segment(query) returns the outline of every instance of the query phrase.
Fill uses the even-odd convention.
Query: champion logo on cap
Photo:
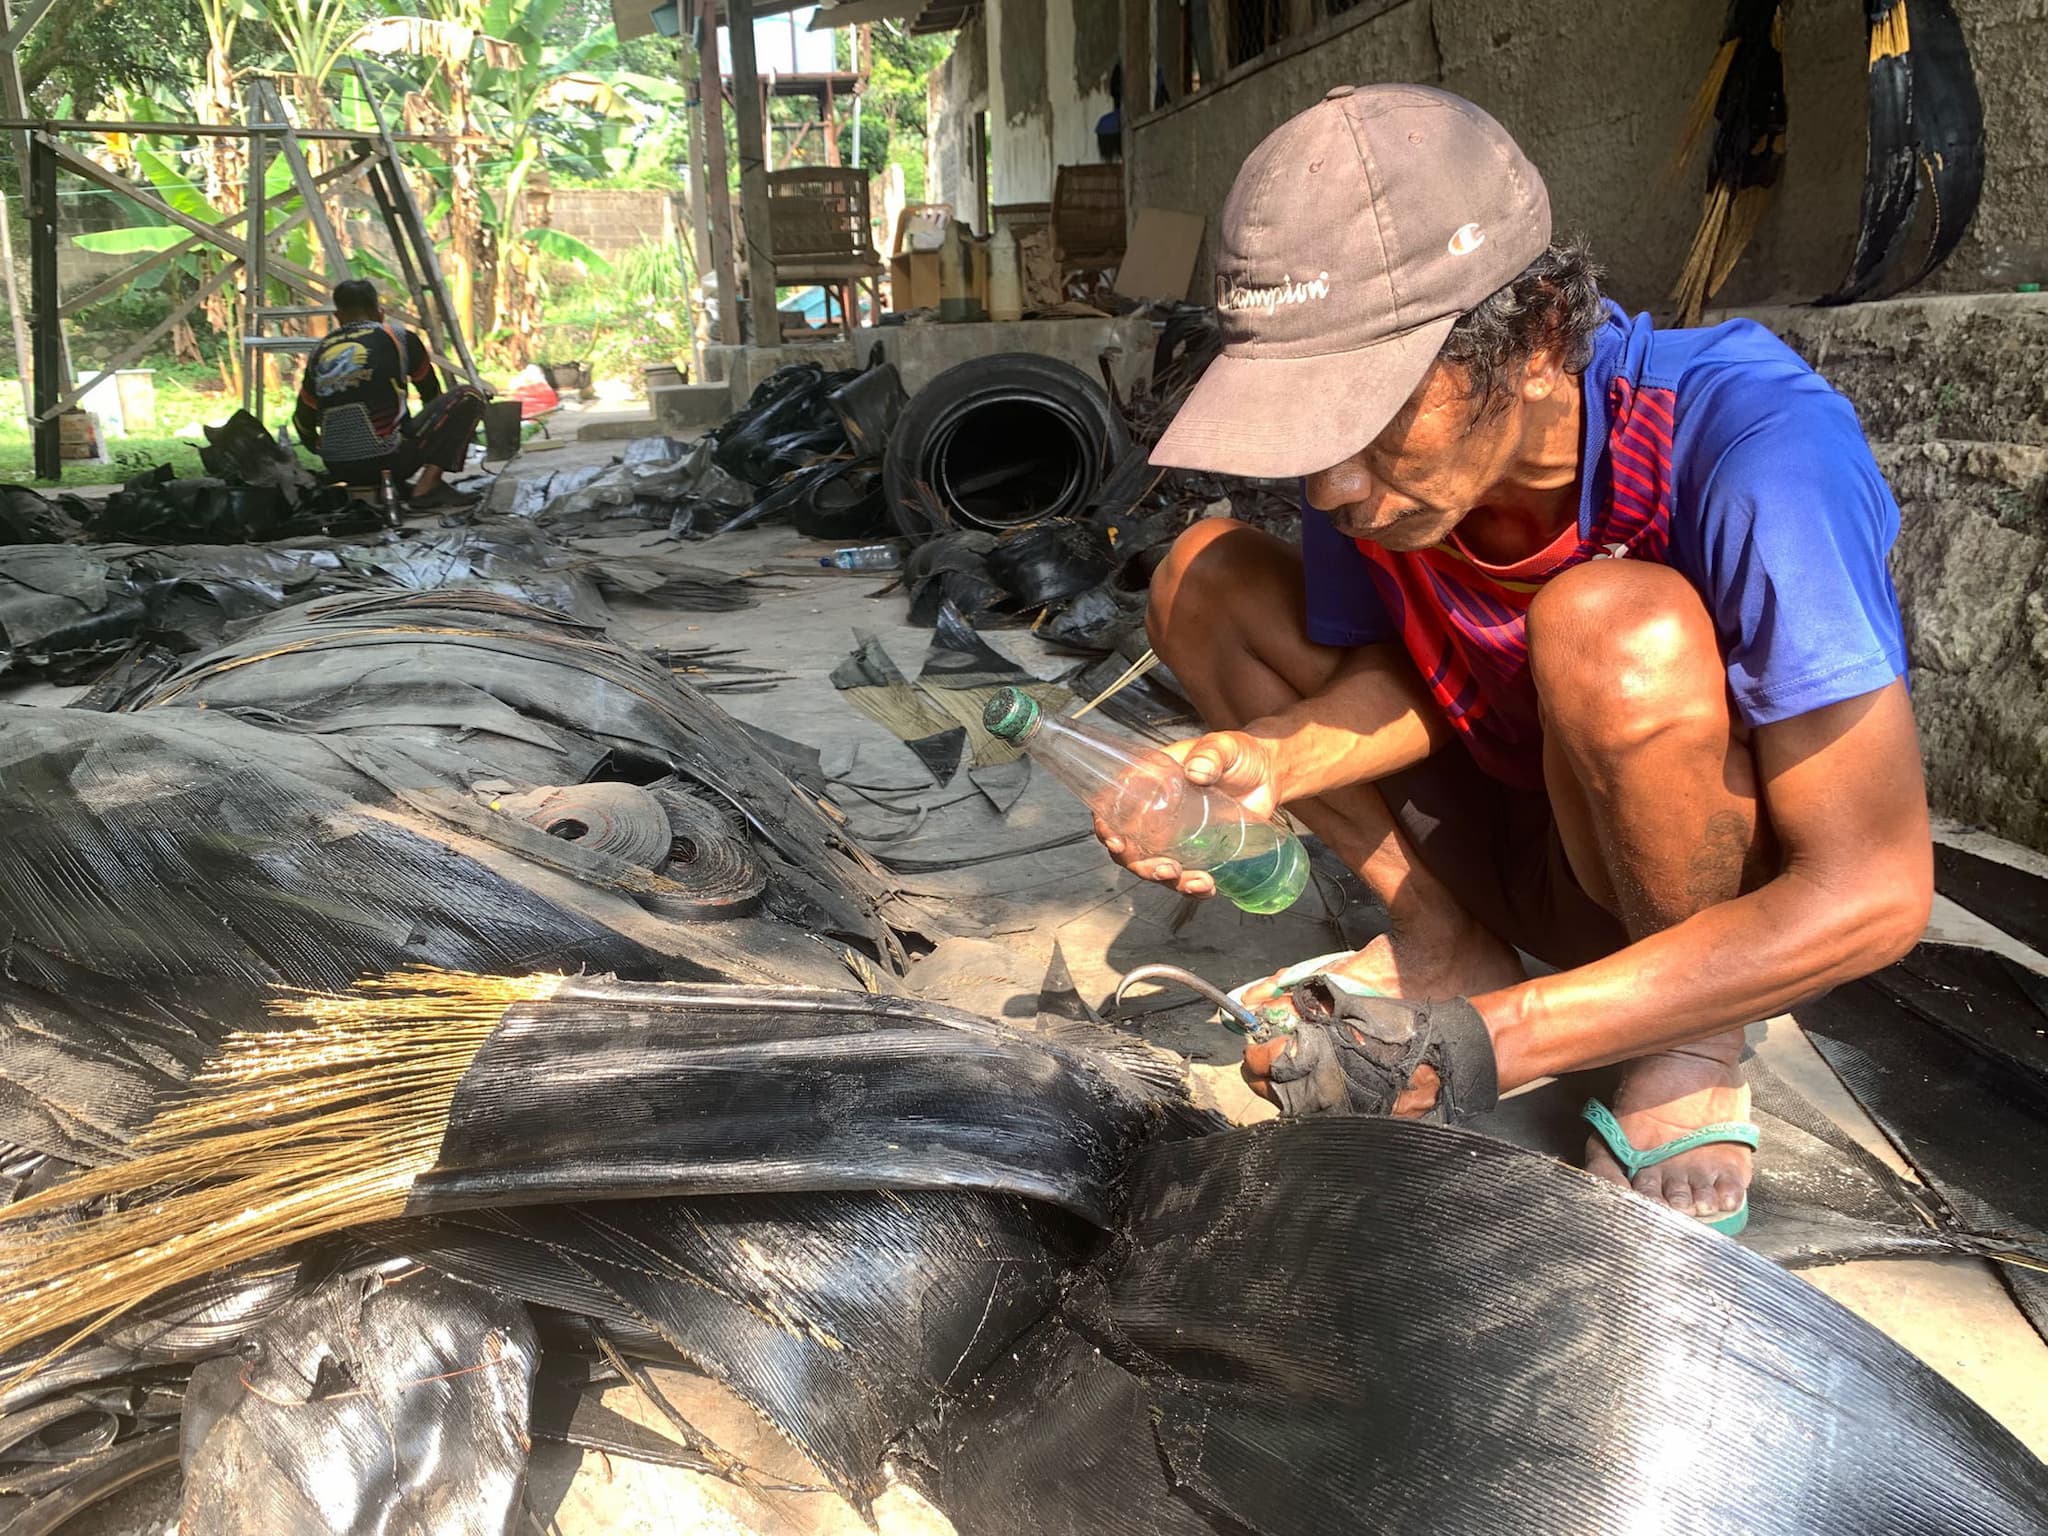
[[[1448,251],[1455,256],[1464,256],[1472,254],[1484,243],[1486,236],[1481,232],[1478,223],[1467,223],[1459,228],[1451,237],[1448,243]]]
[[[1278,284],[1253,286],[1233,278],[1219,278],[1217,306],[1221,311],[1240,312],[1259,311],[1271,316],[1279,306],[1306,303],[1327,298],[1331,290],[1328,271],[1321,271],[1312,279],[1298,282],[1284,275]]]

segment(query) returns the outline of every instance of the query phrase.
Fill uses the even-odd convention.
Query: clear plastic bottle
[[[1244,911],[1263,914],[1284,911],[1300,897],[1308,881],[1308,858],[1300,840],[1278,821],[1254,815],[1224,791],[1190,783],[1179,764],[1159,750],[1091,726],[1046,716],[1038,702],[1019,689],[1005,688],[989,701],[983,723],[994,736],[1018,744],[1078,797],[1139,857],[1169,857],[1186,869],[1209,872],[1218,892]]]
[[[900,568],[902,561],[902,549],[891,542],[871,545],[840,548],[831,556],[818,557],[818,565],[853,571],[892,570]]]

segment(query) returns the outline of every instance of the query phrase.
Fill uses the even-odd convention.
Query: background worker
[[[462,470],[484,414],[486,395],[467,384],[444,390],[423,340],[415,333],[385,320],[378,291],[369,281],[351,278],[333,288],[336,324],[307,362],[293,423],[302,443],[319,454],[329,471],[343,484],[376,488],[387,470],[409,506],[424,509],[469,505],[468,501],[443,484],[444,474]],[[408,411],[408,386],[418,391],[422,409],[416,417]]]
[[[1222,215],[1218,306],[1226,345],[1157,446],[1154,463],[1265,477],[1305,477],[1301,547],[1227,519],[1202,520],[1181,537],[1155,577],[1147,620],[1154,643],[1213,731],[1175,748],[1191,781],[1220,785],[1262,812],[1284,803],[1360,874],[1388,909],[1391,930],[1337,969],[1389,998],[1335,999],[1336,1018],[1246,1049],[1246,1077],[1287,1109],[1470,1113],[1534,1078],[1625,1062],[1613,1106],[1589,1105],[1588,1169],[1728,1232],[1743,1221],[1755,1138],[1740,1061],[1746,1025],[1892,962],[1920,938],[1932,898],[1930,830],[1897,601],[1885,563],[1899,515],[1849,404],[1771,334],[1749,322],[1665,332],[1603,300],[1584,249],[1554,242],[1545,184],[1500,125],[1470,103],[1427,87],[1342,87],[1270,135],[1243,166]],[[1134,871],[1206,895],[1208,876],[1138,859]],[[1530,980],[1517,950],[1559,969]]]

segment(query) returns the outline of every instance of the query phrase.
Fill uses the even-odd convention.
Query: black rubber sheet
[[[749,734],[661,666],[609,644],[595,630],[492,593],[343,596],[289,611],[154,686],[132,713],[0,707],[0,939],[0,1139],[89,1164],[115,1158],[157,1094],[180,1081],[229,1030],[266,1027],[274,987],[344,988],[360,977],[419,964],[504,974],[587,969],[640,977],[843,984],[849,945],[885,974],[901,963],[890,886]],[[699,864],[659,879],[490,811],[474,785],[574,785],[592,777],[665,784]],[[745,901],[712,900],[706,883],[721,871],[745,873]]]
[[[2048,955],[2048,878],[2011,864],[1978,855],[1960,847],[1938,842],[1935,846],[1935,879],[1937,891],[2037,951]]]
[[[153,691],[141,706],[234,711],[273,722],[283,730],[318,734],[427,771],[423,786],[463,791],[482,778],[551,785],[612,776],[640,783],[675,775],[743,816],[772,867],[765,911],[795,930],[847,939],[879,958],[901,951],[880,911],[889,887],[811,800],[796,793],[771,757],[719,707],[647,657],[611,644],[592,628],[488,592],[446,592],[335,598],[292,610],[189,667]],[[438,715],[456,697],[515,730],[492,730],[475,714],[423,732],[422,706]]]
[[[147,642],[187,654],[217,646],[237,624],[334,593],[396,588],[409,591],[478,590],[524,601],[600,626],[611,617],[605,596],[629,597],[677,611],[729,611],[755,602],[750,581],[650,551],[622,559],[575,551],[554,542],[530,523],[504,520],[473,526],[425,529],[373,539],[312,537],[257,543],[0,544],[0,669],[29,668],[59,680],[95,677],[129,646]]]
[[[1795,1277],[1690,1222],[1554,1161],[1462,1130],[1355,1117],[1282,1123],[1151,1148],[1136,1161],[1127,1226],[1116,1257],[1073,1293],[1064,1318],[1018,1349],[988,1391],[971,1394],[927,1440],[929,1486],[964,1536],[1020,1530],[1137,1533],[1209,1529],[1295,1536],[1350,1530],[1457,1533],[1608,1532],[1886,1533],[2027,1531],[2048,1522],[2048,1470],[1983,1411],[1872,1328]],[[1129,1380],[1118,1379],[1060,1331],[1070,1330]]]
[[[260,1536],[320,1532],[341,1536],[489,1536],[521,1529],[532,1383],[539,1350],[525,1309],[499,1294],[417,1268],[409,1273],[344,1273],[299,1298],[257,1330],[243,1352],[199,1365],[192,1377],[185,1410],[183,1529],[215,1536]]]
[[[851,1190],[977,1189],[1026,1197],[1106,1226],[1119,1169],[1164,1123],[1195,1131],[1210,1123],[1187,1108],[1179,1059],[1089,1024],[1053,1019],[1032,1027],[999,1024],[933,1003],[866,993],[570,980],[550,1000],[512,1007],[461,1079],[435,1168],[415,1181],[409,1208],[421,1212],[659,1193],[673,1195]]]
[[[1922,944],[1902,962],[1793,1011],[1800,1026],[1874,1120],[1965,1226],[1980,1232],[2006,1234],[2034,1249],[2048,1242],[2048,978],[1994,953],[1958,946]],[[2048,1335],[2048,1278],[2027,1268],[2001,1267],[2001,1274],[2038,1332]]]
[[[1030,1202],[972,1191],[910,1190],[627,1202],[493,1211],[400,1227],[389,1240],[413,1256],[531,1302],[592,1318],[606,1332],[647,1330],[694,1368],[722,1381],[807,1454],[845,1496],[861,1507],[882,1491],[885,1455],[944,1395],[961,1390],[1053,1305],[1069,1265],[1099,1247],[1099,1233]]]
[[[117,1157],[157,1095],[183,1079],[230,1030],[269,1027],[267,1004],[275,986],[345,987],[362,975],[424,963],[520,973],[569,959],[644,975],[660,968],[647,946],[504,872],[455,855],[426,828],[378,812],[368,779],[347,793],[344,768],[312,740],[268,732],[224,712],[158,711],[132,716],[0,705],[0,912],[4,912],[6,965],[0,972],[0,1138],[91,1164]]]

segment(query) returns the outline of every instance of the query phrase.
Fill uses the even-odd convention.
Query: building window
[[[1367,8],[1368,0],[1151,0],[1154,25],[1155,67],[1151,104],[1155,109],[1221,84],[1229,75],[1261,61],[1283,45],[1307,34],[1325,20]],[[1386,9],[1385,0],[1374,9]]]

